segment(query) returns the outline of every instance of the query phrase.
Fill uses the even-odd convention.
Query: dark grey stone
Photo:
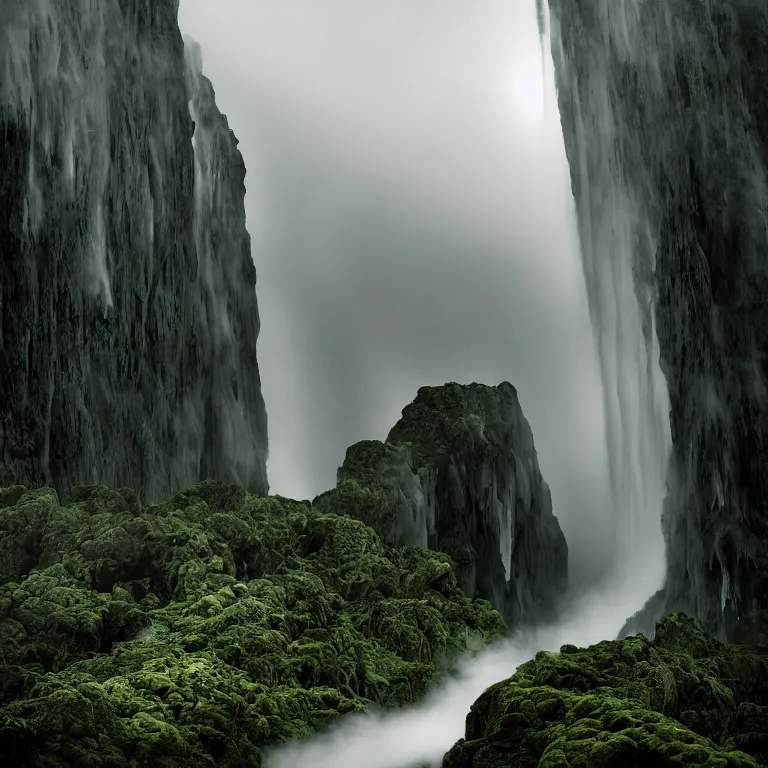
[[[362,441],[350,447],[338,473],[336,489],[320,496],[313,502],[364,519],[390,544],[426,547],[449,554],[456,563],[458,584],[469,595],[486,598],[502,614],[509,626],[550,617],[567,586],[567,544],[552,510],[550,490],[540,473],[531,430],[521,410],[515,388],[506,381],[497,387],[451,383],[438,387],[421,387],[415,400],[407,406],[385,441]]]
[[[134,488],[144,499],[157,500],[206,478],[231,480],[256,493],[266,494],[266,418],[256,357],[259,320],[249,236],[245,228],[243,161],[225,117],[217,110],[211,85],[197,70],[199,56],[185,49],[178,27],[175,0],[123,0],[101,3],[64,0],[49,3],[3,0],[0,16],[0,345],[0,486],[50,484],[64,497],[73,486],[94,483]]]
[[[662,519],[668,560],[665,588],[622,631],[652,631],[654,621],[664,613],[681,609],[699,618],[719,639],[736,639],[748,623],[768,609],[768,175],[768,5],[759,0],[550,0],[555,21],[553,43],[560,110],[579,221],[590,299],[594,303],[595,274],[610,269],[610,253],[597,260],[593,235],[600,227],[629,225],[634,242],[634,274],[637,296],[645,311],[654,306],[662,367],[668,383],[673,447]],[[625,196],[633,219],[607,221],[616,189]]]

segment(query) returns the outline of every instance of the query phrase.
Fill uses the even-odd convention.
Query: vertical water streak
[[[612,495],[616,520],[614,562],[629,571],[642,573],[649,593],[660,586],[664,571],[663,544],[660,521],[672,444],[669,420],[669,397],[661,365],[655,318],[652,278],[656,246],[652,239],[646,202],[624,178],[620,155],[620,129],[616,124],[610,94],[608,50],[619,50],[629,60],[638,53],[633,48],[638,17],[636,0],[625,0],[610,7],[599,2],[597,11],[607,18],[604,51],[591,51],[595,57],[580,74],[589,78],[589,83],[578,88],[576,71],[563,45],[558,20],[551,15],[547,3],[538,2],[541,45],[553,51],[562,81],[569,82],[574,106],[572,118],[576,127],[577,173],[572,174],[572,188],[576,206],[582,261],[592,322],[600,357]],[[582,103],[582,93],[589,94],[589,103]]]
[[[28,132],[28,172],[24,203],[24,237],[30,241],[38,236],[52,197],[57,205],[65,205],[75,198],[84,202],[87,212],[87,228],[79,244],[79,265],[83,275],[83,286],[106,313],[113,301],[103,205],[110,171],[109,139],[108,66],[105,56],[106,15],[113,11],[112,2],[99,3],[94,0],[83,0],[81,11],[82,22],[76,28],[63,21],[67,12],[49,0],[33,0],[26,6],[12,0],[3,11],[3,55],[0,59],[0,112],[25,124]],[[57,158],[63,171],[53,191],[49,165],[52,158]]]
[[[193,189],[194,153],[190,145],[189,90],[181,37],[176,22],[178,3],[168,0],[150,4],[117,0],[3,0],[0,4],[0,169],[4,206],[0,224],[0,350],[6,373],[0,380],[0,483],[51,484],[64,496],[75,484],[96,483],[134,488],[143,498],[155,500],[206,477],[236,480],[255,492],[266,492],[266,419],[255,352],[259,323],[253,266],[243,207],[244,169],[237,145],[208,88],[202,102],[207,133],[215,138],[217,166],[205,177],[212,183]],[[195,243],[205,242],[198,252],[216,255],[208,264],[208,280],[196,280]],[[214,285],[218,305],[211,315],[206,285]],[[223,338],[226,354],[214,353]]]
[[[585,270],[603,355],[605,380],[626,385],[610,367],[623,362],[620,354],[609,354],[614,340],[625,344],[640,319],[650,371],[644,391],[660,405],[661,377],[654,364],[659,346],[670,405],[671,432],[674,436],[662,522],[669,553],[665,587],[632,628],[652,632],[654,617],[666,610],[684,610],[698,617],[722,639],[735,638],[746,615],[768,614],[768,561],[761,545],[768,481],[763,468],[767,443],[768,375],[764,361],[768,337],[766,250],[768,246],[768,50],[768,8],[765,4],[724,0],[621,0],[549,0],[553,13],[553,46],[564,137],[578,209]],[[615,306],[607,295],[611,279],[624,286],[627,273],[632,273],[640,312],[637,319],[627,300]],[[614,430],[631,452],[631,416],[620,388],[611,407],[625,419],[621,430]],[[636,455],[642,461],[655,461],[654,441],[648,439]],[[652,426],[656,408],[640,416],[641,430]],[[626,487],[624,470],[616,473],[617,489]],[[633,251],[618,270],[621,251]],[[615,338],[605,331],[612,322]]]

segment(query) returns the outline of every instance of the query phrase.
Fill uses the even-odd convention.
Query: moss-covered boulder
[[[654,642],[640,635],[616,641],[605,641],[585,649],[564,645],[557,654],[541,651],[511,677],[492,686],[473,705],[466,721],[466,735],[446,754],[442,768],[621,768],[700,766],[711,768],[753,768],[768,765],[768,647],[724,645],[705,634],[700,623],[681,614],[669,614],[657,623]]]
[[[459,585],[467,594],[488,599],[510,626],[551,616],[567,585],[567,544],[553,511],[550,491],[540,472],[531,429],[522,411],[515,388],[506,381],[497,386],[447,384],[437,387],[422,387],[384,441],[366,440],[349,447],[337,477],[337,487],[314,500],[319,508],[324,505],[362,519],[392,545],[415,545],[445,552],[456,562]]]
[[[506,632],[500,616],[486,601],[469,599],[460,591],[448,556],[410,547],[391,549],[362,521],[278,497],[254,497],[233,484],[206,482],[154,506],[142,506],[132,492],[96,486],[75,488],[71,505],[62,508],[53,489],[0,489],[0,753],[5,765],[56,768],[259,766],[264,745],[311,733],[342,714],[375,703],[384,708],[406,703],[424,694],[442,660]]]

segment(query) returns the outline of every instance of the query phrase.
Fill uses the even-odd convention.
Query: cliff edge
[[[256,356],[259,320],[249,236],[245,228],[243,161],[225,117],[217,110],[210,82],[202,76],[200,51],[191,43],[186,52],[177,24],[175,0],[125,0],[84,5],[71,0],[31,3],[11,0],[0,9],[0,135],[0,381],[0,484],[51,485],[66,498],[70,489],[85,482],[132,487],[145,499],[156,500],[207,477],[235,481],[255,493],[266,494],[266,417]]]
[[[599,313],[599,275],[609,275],[621,245],[628,245],[628,262],[647,341],[656,332],[661,364],[669,390],[672,448],[662,520],[668,560],[665,586],[623,631],[653,633],[655,620],[666,611],[681,610],[701,619],[706,628],[725,640],[768,641],[768,286],[768,5],[750,0],[651,0],[616,3],[599,0],[551,0],[552,38],[559,102],[591,303]],[[634,311],[628,300],[621,313]]]

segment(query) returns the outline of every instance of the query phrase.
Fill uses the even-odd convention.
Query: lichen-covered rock
[[[191,44],[186,53],[177,22],[178,0],[3,0],[0,8],[0,346],[0,484],[52,485],[65,500],[70,488],[87,482],[135,488],[141,497],[155,502],[206,477],[234,481],[255,493],[266,494],[266,419],[256,355],[259,318],[249,236],[245,228],[243,161],[225,117],[216,108],[212,86],[200,72],[200,52]]]
[[[648,349],[656,332],[669,395],[672,449],[662,521],[667,547],[666,588],[623,630],[652,633],[655,619],[669,610],[686,610],[723,639],[768,633],[768,590],[768,270],[768,3],[750,0],[549,0],[554,19],[552,41],[560,113],[576,203],[590,303],[604,336],[617,340],[635,357],[640,335],[628,335],[625,320],[640,311]],[[641,438],[655,427],[647,406],[654,393],[647,386],[653,359],[633,379],[613,357],[622,350],[609,350],[605,365],[621,370],[625,390],[610,393],[621,398],[627,389],[645,394],[637,409],[622,410],[622,429],[628,413],[638,414]]]
[[[156,506],[143,506],[133,492],[96,486],[74,488],[70,506],[61,507],[54,489],[0,489],[0,755],[12,767],[78,768],[197,767],[259,768],[262,746],[311,733],[345,712],[359,710],[373,702],[387,708],[421,697],[445,659],[507,632],[500,615],[485,601],[468,599],[459,589],[447,556],[410,547],[391,549],[362,521],[278,497],[254,497],[233,484],[204,482]]]
[[[550,492],[540,473],[530,427],[521,410],[515,388],[506,381],[497,387],[474,384],[464,386],[455,383],[419,389],[416,399],[403,410],[401,419],[391,430],[386,441],[362,441],[350,447],[338,472],[337,488],[315,499],[316,506],[328,505],[364,520],[392,545],[408,544],[445,552],[455,561],[460,588],[470,595],[478,595],[492,602],[510,626],[548,614],[567,584],[567,545],[552,509]]]
[[[724,645],[705,634],[699,621],[680,614],[669,614],[657,623],[654,642],[640,635],[616,641],[605,641],[585,649],[564,645],[557,654],[541,651],[511,677],[492,686],[474,703],[466,722],[466,735],[445,756],[442,768],[651,768],[670,768],[687,765],[727,768],[757,768],[768,764],[768,649],[752,646]]]

